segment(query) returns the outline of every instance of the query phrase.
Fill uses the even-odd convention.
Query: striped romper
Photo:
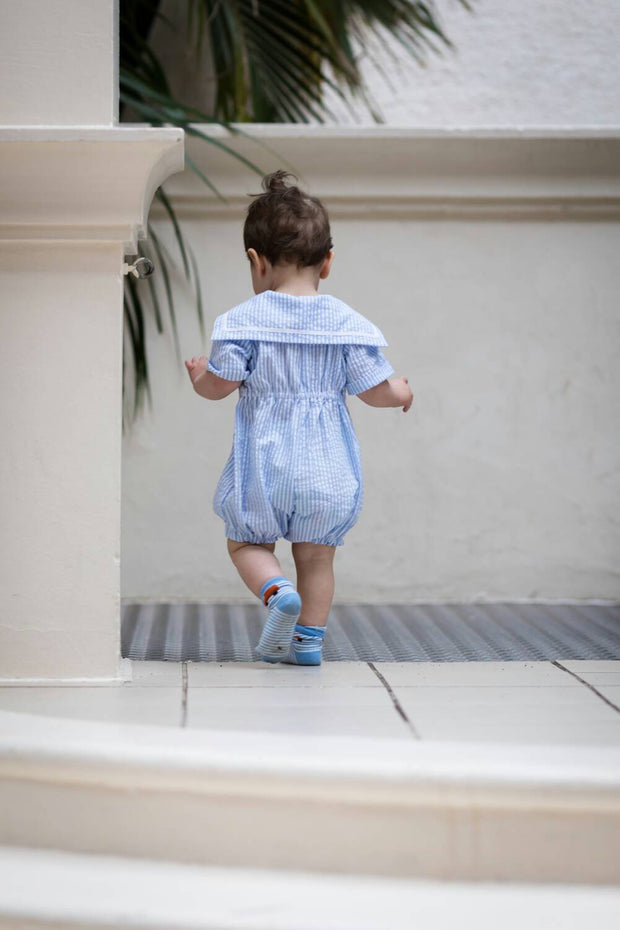
[[[296,296],[269,290],[251,298],[215,319],[208,369],[225,380],[241,381],[235,415],[233,446],[212,499],[215,512],[225,523],[226,538],[253,543],[274,542],[279,539],[339,546],[359,516],[364,499],[359,445],[345,398],[346,393],[355,395],[376,385],[395,373],[378,346],[388,345],[377,327],[342,301],[330,295]]]

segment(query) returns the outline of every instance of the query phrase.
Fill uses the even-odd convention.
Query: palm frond
[[[157,190],[156,195],[164,207],[169,217],[173,227],[183,262],[186,277],[189,281],[190,274],[186,248],[180,228],[176,216],[168,198],[161,186]]]
[[[184,0],[183,8],[187,15],[187,44],[198,57],[207,48],[215,73],[215,99],[212,113],[176,100],[169,78],[152,44],[151,33],[156,22],[177,31],[178,24],[161,13],[161,0],[120,0],[119,114],[121,120],[128,107],[151,126],[177,125],[194,137],[227,153],[261,176],[264,170],[225,142],[200,129],[200,124],[218,124],[274,155],[272,147],[242,129],[243,122],[303,122],[335,118],[324,99],[324,89],[329,86],[352,113],[351,97],[360,98],[376,123],[383,119],[361,77],[359,47],[369,54],[367,38],[370,31],[382,42],[384,34],[395,40],[421,65],[427,53],[451,46],[431,3],[414,0]],[[123,364],[123,425],[134,420],[151,399],[145,337],[147,313],[152,312],[158,333],[165,332],[158,282],[163,284],[176,355],[181,359],[172,280],[176,261],[149,223],[147,241],[139,243],[139,251],[155,263],[161,277],[144,281],[126,276],[124,301],[125,330]],[[185,286],[192,287],[201,333],[204,339],[203,303],[196,258],[182,231],[169,198],[160,186],[156,195],[172,225],[183,268]],[[185,163],[220,200],[227,201],[195,161],[186,154]],[[279,162],[295,172],[295,166],[279,155]],[[457,0],[467,9],[472,8],[468,0]],[[150,305],[142,299],[149,293]]]
[[[125,332],[132,350],[133,370],[133,407],[129,416],[129,422],[134,421],[142,410],[145,398],[150,404],[151,400],[148,372],[148,364],[145,339],[145,320],[141,303],[137,295],[136,283],[127,276],[125,288],[124,303],[124,318],[127,325]],[[123,425],[128,420],[124,402],[123,409]],[[126,400],[126,394],[124,390],[124,401]]]

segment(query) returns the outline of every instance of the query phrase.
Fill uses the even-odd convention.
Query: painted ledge
[[[189,169],[165,186],[181,214],[241,215],[249,203],[247,193],[260,190],[259,177],[242,159],[253,163],[262,174],[280,167],[293,171],[312,193],[325,199],[332,215],[418,216],[422,218],[479,217],[620,219],[620,127],[616,130],[571,130],[563,127],[553,130],[422,130],[393,126],[346,126],[274,124],[234,124],[233,133],[215,124],[194,124],[213,141],[208,143],[192,136],[187,139],[188,153],[214,184],[225,200],[219,198]]]
[[[0,928],[70,928],[74,930],[130,930],[328,930],[452,930],[457,927],[461,930],[535,930],[595,928],[599,930],[617,930],[620,907],[620,888],[573,885],[545,885],[487,882],[472,883],[329,875],[295,872],[222,868],[106,856],[68,854],[54,850],[38,850],[0,846],[0,867],[4,880],[0,888]],[[36,876],[36,895],[31,877]]]
[[[0,719],[0,843],[216,865],[414,878],[614,884],[620,883],[620,747],[596,747],[471,744],[349,738],[323,738],[78,721],[2,711]]]
[[[155,191],[171,175],[184,169],[184,132],[177,128],[155,128],[139,125],[103,127],[0,127],[0,200],[3,205],[0,227],[0,240],[86,240],[123,241],[126,254],[136,254],[137,239],[145,238],[149,208]]]

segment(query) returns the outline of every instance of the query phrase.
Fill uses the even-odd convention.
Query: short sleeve
[[[346,393],[356,395],[377,385],[394,374],[394,370],[378,347],[363,345],[346,345],[344,349],[346,368]]]
[[[252,353],[252,342],[245,340],[234,341],[228,340],[213,340],[211,347],[211,352],[207,366],[207,370],[211,371],[220,378],[231,381],[241,381],[246,379],[250,373],[249,363]]]

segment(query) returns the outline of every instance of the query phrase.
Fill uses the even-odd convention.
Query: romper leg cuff
[[[312,538],[314,539],[300,538],[296,538],[290,534],[283,537],[283,538],[292,543],[297,542],[306,542],[318,545],[340,546],[344,545],[344,536],[338,537]]]
[[[244,534],[238,530],[234,530],[226,528],[225,532],[226,538],[235,541],[245,542],[251,544],[276,543],[283,536],[260,537],[255,534],[248,533]]]

